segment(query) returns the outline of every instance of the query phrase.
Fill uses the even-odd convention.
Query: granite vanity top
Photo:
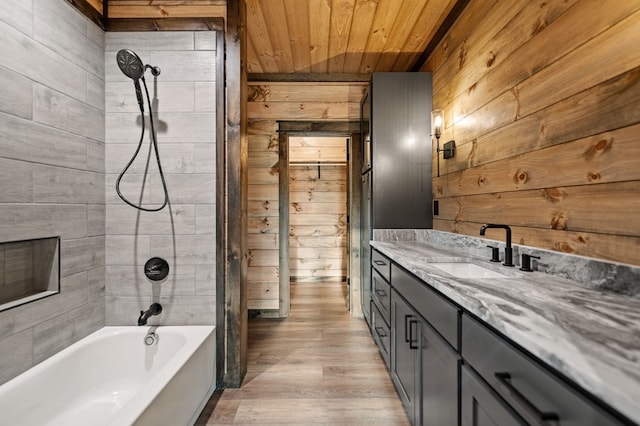
[[[640,299],[583,287],[569,280],[540,272],[524,272],[495,263],[460,255],[423,242],[407,241],[390,242],[372,241],[371,246],[430,285],[463,308],[475,315],[540,359],[635,422],[640,423]],[[438,262],[470,262],[509,276],[506,278],[455,278],[432,265]]]

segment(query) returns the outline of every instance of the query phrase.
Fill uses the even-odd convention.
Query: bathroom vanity
[[[555,425],[613,425],[636,424],[640,421],[640,358],[640,300],[578,285],[565,278],[540,272],[523,272],[445,248],[441,245],[412,241],[381,242],[372,240],[372,333],[412,423],[428,425],[474,425],[481,424],[510,425],[532,424]]]

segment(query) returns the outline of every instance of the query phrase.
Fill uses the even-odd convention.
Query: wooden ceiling
[[[436,34],[457,2],[453,0],[245,0],[247,11],[248,52],[247,65],[249,74],[369,74],[375,71],[407,71],[411,70]]]
[[[251,79],[296,81],[315,80],[365,80],[373,72],[418,70],[425,60],[426,56],[467,2],[466,0],[240,0],[246,3],[247,53],[247,70]],[[227,0],[109,0],[103,7],[103,0],[66,0],[75,4],[83,2],[90,5],[100,14],[108,14],[104,25],[117,30],[131,28],[130,21],[154,21],[150,28],[171,29],[166,23],[175,19],[194,18],[225,18]]]

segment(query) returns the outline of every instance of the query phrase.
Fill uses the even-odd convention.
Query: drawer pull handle
[[[379,266],[385,266],[386,264],[386,262],[379,260],[375,260],[374,263]]]
[[[381,337],[387,337],[387,334],[382,327],[375,327],[377,335]]]
[[[511,374],[506,372],[496,372],[495,375],[496,379],[513,395],[515,399],[533,415],[542,424],[547,424],[547,422],[559,422],[559,416],[553,412],[546,412],[542,411],[537,407],[514,386],[511,381]]]
[[[415,340],[416,344],[414,347],[413,328],[414,323],[417,327],[418,321],[414,319],[413,319],[409,321],[409,345],[410,349],[414,350],[419,349],[418,345],[417,344],[417,339]]]
[[[384,290],[378,289],[376,289],[375,292],[378,296],[382,297],[386,297],[387,295],[387,294]]]
[[[409,331],[410,327],[408,323],[408,321],[411,317],[411,315],[405,315],[405,343],[409,343],[410,341]]]

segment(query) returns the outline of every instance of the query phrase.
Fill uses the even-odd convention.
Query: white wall
[[[4,0],[0,11],[0,242],[57,236],[61,236],[61,294],[0,312],[0,384],[104,325],[104,259],[105,255],[104,158],[104,32],[63,0]]]
[[[152,302],[160,302],[163,306],[162,315],[151,319],[148,324],[179,325],[215,324],[215,228],[215,65],[215,32],[147,32],[107,33],[105,55],[106,105],[106,319],[107,325],[135,325],[140,310],[147,309]],[[159,66],[162,74],[155,80],[148,70],[145,76],[155,107],[158,145],[169,193],[170,207],[158,212],[140,212],[125,204],[117,197],[114,187],[117,176],[134,152],[140,136],[140,115],[132,81],[121,73],[115,61],[116,52],[122,48],[132,49],[146,63]],[[121,190],[131,200],[139,201],[149,147],[148,132],[142,152],[122,181]],[[163,192],[155,161],[152,155],[142,200],[144,205],[153,206],[163,201]],[[143,266],[148,258],[157,256],[166,259],[170,266],[170,274],[164,282],[152,284],[144,275]]]

